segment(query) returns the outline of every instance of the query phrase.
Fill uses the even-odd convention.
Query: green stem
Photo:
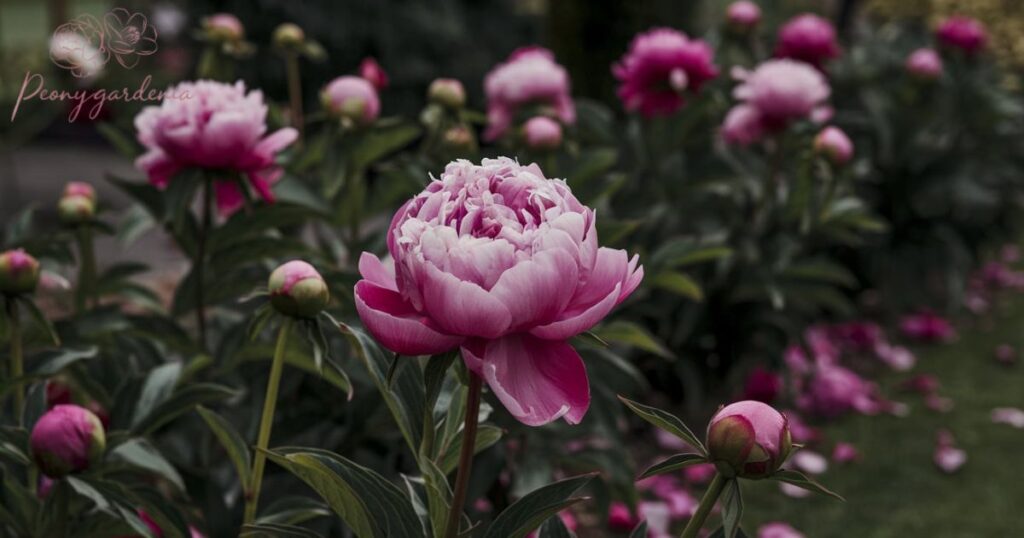
[[[301,79],[299,65],[299,57],[297,53],[289,52],[286,57],[286,63],[292,125],[298,130],[300,144],[304,134],[304,122],[302,100]]]
[[[23,426],[24,396],[20,379],[23,375],[23,352],[21,328],[16,295],[6,295],[5,300],[8,317],[10,336],[10,375],[14,383],[13,392],[15,421],[19,426]]]
[[[448,516],[444,534],[445,538],[457,538],[459,530],[459,524],[465,503],[469,479],[475,451],[475,446],[482,387],[482,380],[480,376],[470,371],[469,376],[469,390],[467,395],[465,420],[460,454],[453,497]]]
[[[95,306],[96,298],[95,294],[96,262],[91,225],[87,223],[80,226],[78,232],[78,242],[80,261],[78,284],[76,291],[76,313],[82,313],[88,305]]]
[[[258,436],[254,461],[251,478],[251,490],[246,493],[246,502],[244,520],[244,524],[250,524],[255,520],[266,457],[265,451],[268,447],[281,377],[288,337],[293,323],[292,317],[285,317],[279,330],[274,356],[268,382]]]
[[[721,474],[716,473],[715,476],[702,499],[698,508],[687,524],[680,538],[695,538],[698,534],[703,525],[722,492],[727,481]]]
[[[212,224],[212,209],[213,187],[211,179],[205,178],[202,188],[201,222],[198,232],[196,254],[194,262],[196,277],[196,305],[197,327],[200,345],[203,350],[207,350],[207,333],[205,303],[205,286],[204,269],[206,262],[206,248],[207,236]]]

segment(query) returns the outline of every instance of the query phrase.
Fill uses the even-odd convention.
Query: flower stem
[[[204,267],[206,263],[206,248],[207,236],[211,228],[213,188],[212,180],[207,178],[203,182],[202,190],[201,223],[198,232],[196,251],[194,262],[196,278],[196,305],[197,327],[200,345],[203,350],[207,350],[207,334],[204,287],[205,289]]]
[[[460,454],[452,502],[450,508],[444,534],[445,538],[457,538],[459,530],[459,525],[466,499],[467,489],[475,451],[475,446],[482,387],[482,380],[479,375],[469,371],[469,390],[467,396],[463,438]]]
[[[7,311],[10,336],[10,377],[14,381],[13,394],[15,421],[19,426],[23,426],[24,397],[20,380],[23,375],[23,353],[21,327],[16,295],[6,295],[5,302]]]
[[[690,519],[680,538],[695,538],[698,534],[703,525],[722,492],[727,481],[721,474],[717,473],[708,488],[699,505],[698,509]]]
[[[80,262],[78,283],[75,299],[77,312],[81,314],[90,304],[95,307],[95,291],[96,261],[91,227],[88,223],[80,226],[78,232],[78,243]]]
[[[289,52],[286,57],[286,63],[289,92],[291,121],[293,126],[298,130],[300,142],[304,134],[304,123],[302,103],[301,79],[299,65],[299,55],[293,52]]]
[[[292,317],[285,317],[279,330],[277,341],[267,387],[256,447],[251,479],[251,490],[246,493],[246,502],[244,520],[244,524],[251,524],[255,519],[266,458],[265,451],[268,447],[284,359],[288,338],[293,322]]]

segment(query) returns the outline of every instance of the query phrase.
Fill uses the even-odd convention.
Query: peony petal
[[[541,340],[525,334],[516,334],[489,342],[483,358],[483,375],[490,388],[514,417],[525,424],[533,426],[543,425],[562,417],[571,424],[578,424],[587,412],[590,400],[590,391],[585,367],[579,355],[566,341],[557,342]]]
[[[586,331],[601,321],[615,306],[620,296],[621,284],[616,284],[614,288],[600,301],[581,313],[549,324],[535,327],[528,332],[534,336],[549,340],[564,340]]]
[[[222,216],[229,216],[243,206],[244,202],[244,195],[236,182],[231,180],[223,180],[214,182],[215,197],[218,213]]]
[[[511,323],[511,315],[508,309],[500,300],[474,283],[463,281],[450,274],[440,270],[430,262],[424,262],[422,269],[422,277],[420,284],[423,301],[428,314],[445,332],[466,336],[476,336],[484,338],[496,338],[502,336],[508,329]]]
[[[463,341],[462,337],[442,333],[428,326],[416,311],[397,292],[380,287],[367,280],[360,280],[355,287],[355,300],[357,311],[365,327],[384,347],[396,353],[409,356],[435,354],[453,349]]]
[[[361,276],[368,281],[380,287],[393,291],[398,291],[393,264],[385,265],[376,255],[369,252],[363,252],[360,257],[358,264],[358,268]]]
[[[532,259],[522,261],[504,272],[491,290],[491,294],[501,300],[511,313],[512,327],[517,328],[550,321],[556,319],[571,299],[578,281],[578,268],[572,256],[563,249],[542,251],[535,254]]]
[[[602,247],[597,250],[594,265],[582,286],[578,287],[578,294],[573,298],[572,305],[580,310],[587,308],[604,299],[615,286],[628,278],[629,261],[628,256],[625,250],[619,250]]]
[[[135,165],[147,174],[150,183],[159,188],[165,188],[177,173],[181,170],[181,166],[175,161],[167,157],[165,153],[158,149],[152,149],[136,159]]]

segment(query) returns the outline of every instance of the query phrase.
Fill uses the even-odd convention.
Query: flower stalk
[[[78,284],[75,298],[76,312],[83,313],[88,306],[95,306],[96,300],[95,292],[96,278],[96,259],[91,225],[86,223],[79,226],[77,235],[80,261]]]
[[[722,493],[727,481],[721,474],[716,472],[715,476],[701,500],[697,510],[688,522],[680,538],[695,538],[704,524],[713,507]]]
[[[212,226],[213,180],[204,177],[202,188],[202,195],[200,225],[198,232],[196,252],[194,263],[196,278],[196,316],[197,328],[200,345],[203,350],[207,350],[207,329],[205,305],[205,286],[204,267],[206,263],[206,249],[207,237]]]
[[[444,534],[445,538],[454,538],[458,536],[460,519],[465,502],[470,474],[474,456],[482,387],[482,378],[477,374],[469,371],[469,388],[466,403],[466,412],[463,433],[463,437],[453,494],[453,498],[450,508]]]
[[[21,327],[16,296],[6,295],[5,300],[10,336],[10,376],[14,382],[13,393],[14,411],[16,423],[23,427],[24,396],[20,379],[23,375],[23,351]]]
[[[266,452],[269,442],[280,382],[288,339],[293,323],[293,318],[285,316],[279,331],[267,387],[256,447],[251,479],[251,490],[246,493],[246,503],[244,517],[244,524],[250,524],[254,522],[257,510],[264,468],[266,461]]]

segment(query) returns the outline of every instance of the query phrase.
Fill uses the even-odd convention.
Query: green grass
[[[847,537],[868,538],[909,537],[950,538],[1024,536],[1022,501],[1024,497],[1024,432],[1004,424],[991,423],[991,408],[1009,406],[1024,408],[1024,358],[1009,368],[993,360],[993,350],[997,344],[1009,343],[1021,349],[1024,344],[1024,297],[1010,298],[992,322],[967,321],[959,325],[960,338],[953,344],[915,349],[919,360],[914,372],[937,374],[943,386],[941,393],[954,399],[956,407],[946,415],[927,410],[918,395],[900,394],[886,387],[887,395],[911,405],[911,413],[905,418],[851,416],[823,429],[827,439],[821,450],[828,456],[834,441],[854,442],[864,458],[860,462],[843,466],[833,464],[819,480],[848,499],[845,503],[817,496],[797,500],[782,494],[775,483],[745,483],[745,528],[751,536],[761,522],[785,520],[811,538]],[[969,457],[965,466],[953,475],[942,474],[931,461],[938,429],[949,428]],[[908,376],[892,374],[880,381],[887,387]]]

